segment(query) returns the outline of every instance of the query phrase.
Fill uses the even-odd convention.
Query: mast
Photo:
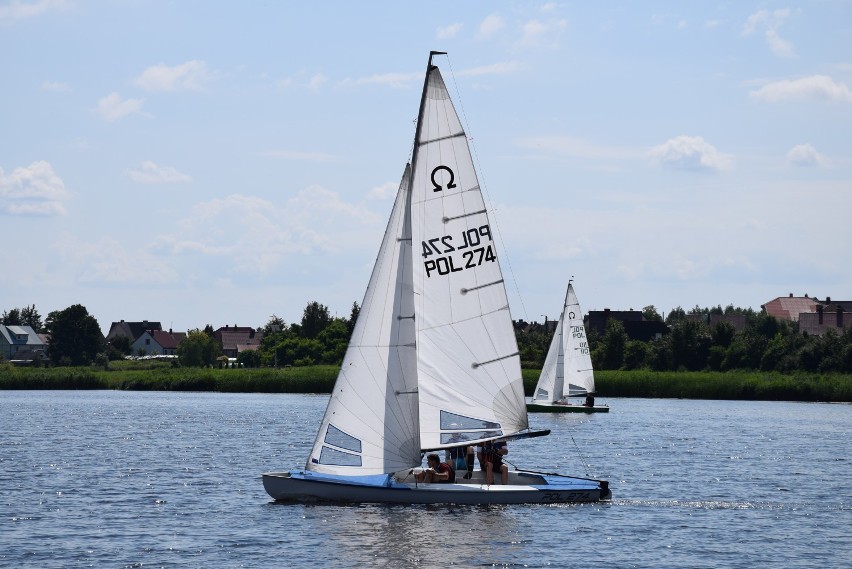
[[[448,52],[434,51],[430,51],[420,102],[414,140],[411,165],[411,172],[415,171],[417,164],[417,160],[419,152],[419,141],[421,132],[427,92],[431,70],[436,67],[432,63],[433,56],[438,55],[446,55]],[[410,184],[413,183],[413,177],[409,182],[409,192],[411,188]]]

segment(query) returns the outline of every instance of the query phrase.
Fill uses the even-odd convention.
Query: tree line
[[[610,318],[603,334],[587,331],[594,368],[608,370],[703,371],[753,370],[787,372],[803,371],[852,373],[852,328],[839,333],[830,329],[819,337],[799,332],[797,323],[780,320],[749,308],[721,307],[703,308],[696,306],[689,314],[743,315],[746,325],[740,333],[728,321],[711,325],[687,316],[687,312],[678,306],[664,318],[670,333],[648,342],[628,338],[622,322]],[[288,324],[275,314],[259,329],[263,334],[258,350],[242,351],[236,359],[243,367],[270,367],[341,364],[359,312],[359,305],[354,302],[348,318],[333,317],[327,306],[313,301],[308,303],[299,322]],[[75,365],[106,364],[130,355],[130,339],[120,338],[110,344],[105,343],[97,321],[82,305],[74,305],[64,310],[50,312],[44,322],[34,306],[3,311],[1,321],[7,325],[30,325],[36,332],[50,334],[49,364],[54,365]],[[176,366],[222,366],[222,351],[211,326],[190,330],[179,346]],[[553,334],[543,325],[534,323],[524,327],[516,325],[516,334],[523,367],[537,369],[542,367]],[[653,305],[643,309],[644,319],[664,321]]]
[[[594,369],[612,370],[693,371],[718,371],[745,370],[790,373],[798,371],[852,373],[852,328],[841,332],[829,329],[821,337],[798,331],[798,323],[777,319],[765,313],[729,306],[723,310],[720,306],[709,308],[694,307],[689,314],[702,314],[702,319],[688,318],[686,311],[679,307],[670,312],[664,320],[670,331],[658,339],[647,341],[629,339],[622,321],[610,318],[602,335],[586,329]],[[539,368],[543,363],[551,337],[542,326],[533,327],[528,332],[516,334],[524,367]],[[739,333],[730,322],[718,322],[711,326],[707,317],[712,314],[745,316],[745,329]],[[643,309],[644,319],[663,321],[653,305]]]

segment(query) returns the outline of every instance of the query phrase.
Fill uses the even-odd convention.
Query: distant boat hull
[[[592,407],[588,407],[581,404],[554,404],[536,403],[528,402],[526,405],[527,412],[571,413],[609,413],[609,407],[604,405],[597,405]]]
[[[451,484],[445,483],[417,483],[406,477],[407,472],[390,475],[366,476],[340,476],[324,475],[308,471],[264,472],[262,481],[267,492],[275,501],[288,502],[335,502],[368,503],[435,504],[446,503],[461,504],[584,503],[610,499],[611,494],[606,481],[520,471],[512,471],[507,485],[485,485],[482,471],[477,471],[472,479]]]

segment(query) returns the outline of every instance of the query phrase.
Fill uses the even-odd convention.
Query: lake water
[[[852,406],[802,403],[611,399],[609,415],[530,415],[533,428],[552,428],[552,436],[510,443],[509,461],[530,468],[610,479],[613,502],[585,505],[463,506],[356,506],[272,504],[263,489],[260,473],[303,466],[326,403],[327,396],[247,394],[37,391],[0,391],[0,567],[441,567],[446,566],[703,568],[707,567],[850,568],[852,548]]]

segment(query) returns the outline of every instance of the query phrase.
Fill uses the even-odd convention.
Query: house
[[[800,332],[806,332],[810,335],[822,336],[828,329],[833,329],[841,334],[848,328],[852,327],[852,323],[846,313],[852,312],[852,301],[832,301],[831,297],[826,297],[824,301],[820,301],[817,297],[809,297],[806,293],[805,297],[795,297],[791,294],[787,297],[779,297],[761,306],[766,313],[776,318],[794,322],[798,322]]]
[[[146,320],[139,322],[126,322],[122,320],[119,322],[112,322],[110,329],[106,337],[107,343],[111,342],[116,338],[121,336],[129,338],[131,345],[138,340],[143,333],[150,330],[156,330],[161,331],[162,327],[160,322],[150,322]]]
[[[815,298],[811,298],[806,294],[802,297],[794,297],[792,292],[788,297],[779,297],[772,300],[760,307],[769,315],[781,320],[785,320],[793,322],[797,322],[803,313],[816,313],[818,302]]]
[[[832,302],[830,297],[826,297],[826,301],[817,305],[815,313],[803,313],[799,315],[799,331],[811,335],[822,336],[828,329],[834,329],[838,334],[842,334],[847,329],[852,327],[852,317],[846,315],[852,308],[852,302],[848,301],[836,301]]]
[[[662,321],[645,320],[641,311],[630,310],[626,311],[614,311],[606,308],[602,311],[589,311],[585,323],[587,331],[592,331],[600,337],[605,334],[607,322],[612,318],[622,322],[628,338],[632,340],[648,341],[660,338],[669,332],[668,326]]]
[[[186,337],[186,333],[182,332],[174,332],[170,329],[168,332],[160,330],[148,330],[142,333],[138,339],[131,344],[131,353],[142,355],[177,355],[177,349],[179,345]]]
[[[728,323],[732,325],[736,333],[741,333],[745,330],[747,325],[746,316],[743,314],[721,314],[705,313],[691,313],[685,315],[686,320],[699,322],[707,325],[712,328],[718,324],[723,323]]]
[[[256,330],[250,327],[239,327],[237,326],[231,327],[227,325],[214,331],[213,336],[219,343],[222,349],[223,355],[232,358],[236,358],[240,351],[247,349],[257,349],[262,341],[263,334],[260,329]]]
[[[6,326],[0,323],[0,356],[7,361],[23,365],[27,365],[38,359],[45,359],[47,346],[40,335],[36,333],[31,326],[17,325]]]

